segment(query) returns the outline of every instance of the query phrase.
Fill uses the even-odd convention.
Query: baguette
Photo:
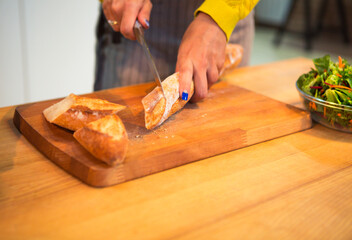
[[[84,126],[76,131],[73,135],[76,140],[87,150],[94,156],[98,159],[106,163],[111,166],[113,166],[119,163],[122,163],[125,157],[127,151],[128,145],[128,138],[126,130],[120,118],[116,115],[109,115],[97,120],[89,123]]]
[[[173,114],[183,108],[188,101],[184,101],[179,98],[179,73],[174,73],[174,74],[165,79],[162,84],[164,90],[165,98],[164,98],[160,87],[157,87],[151,92],[142,99],[142,103],[144,108],[145,114],[145,127],[148,129],[152,129],[160,125]],[[241,61],[243,53],[243,49],[240,45],[234,44],[228,44],[226,48],[226,56],[224,65],[220,72],[220,75],[226,71],[232,69],[238,65]],[[191,98],[194,92],[194,85],[192,80],[191,91],[189,94],[189,100]]]
[[[163,96],[162,91],[160,87],[156,87],[155,89],[142,99],[142,103],[145,111],[145,125],[147,129],[152,129],[160,125],[173,114],[182,108],[188,101],[181,100],[179,97],[179,73],[174,73],[174,74],[165,79],[162,84],[164,90],[165,98]],[[194,85],[192,81],[191,89],[188,100],[190,99],[194,92]]]
[[[84,126],[88,123],[96,120],[111,114],[115,114],[125,108],[125,106],[117,104],[104,100],[85,97],[78,96],[71,94],[59,102],[49,107],[43,111],[43,113],[48,122],[53,123],[57,125],[70,130],[75,131]]]

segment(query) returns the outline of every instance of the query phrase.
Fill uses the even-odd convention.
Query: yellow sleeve
[[[244,18],[248,15],[258,2],[260,0],[205,0],[199,8],[195,12],[195,17],[199,12],[203,12],[209,15],[219,26],[225,33],[228,41],[238,21]]]

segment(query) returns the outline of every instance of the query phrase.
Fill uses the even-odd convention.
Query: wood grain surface
[[[146,130],[144,120],[144,112],[141,101],[152,85],[147,84],[101,91],[87,96],[96,97],[127,106],[127,108],[119,113],[128,133],[129,141],[128,151],[124,163],[111,167],[96,159],[74,139],[71,132],[47,122],[42,113],[46,108],[59,100],[27,104],[16,108],[14,119],[15,124],[21,132],[34,146],[51,160],[69,173],[90,185],[98,187],[108,186],[151,174],[233,150],[309,128],[311,127],[311,121],[308,113],[296,108],[251,91],[221,81],[213,87],[205,100],[196,104],[189,104],[159,127],[152,130]]]
[[[16,128],[12,122],[16,106],[0,108],[0,239],[7,239],[159,239],[304,239],[352,239],[352,134],[336,131],[317,124],[310,129],[267,141],[137,179],[105,188],[92,188],[71,176],[50,161],[36,149]],[[271,97],[286,103],[299,105],[300,100],[294,84],[300,74],[310,69],[312,61],[303,57],[264,65],[238,69],[226,76],[226,81]],[[258,83],[258,75],[263,80]]]

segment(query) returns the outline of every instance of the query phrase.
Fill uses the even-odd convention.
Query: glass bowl
[[[350,106],[337,104],[332,102],[325,101],[325,100],[314,97],[307,94],[301,90],[301,82],[299,79],[296,83],[296,87],[298,91],[300,96],[303,100],[303,103],[305,107],[310,113],[313,120],[321,124],[330,128],[345,132],[352,133],[352,107]]]

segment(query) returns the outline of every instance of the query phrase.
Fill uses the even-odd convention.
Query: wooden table
[[[311,129],[189,164],[111,187],[98,189],[90,187],[69,175],[43,156],[17,131],[12,122],[15,107],[0,108],[0,239],[7,239],[352,239],[352,135],[332,130],[317,124]],[[294,85],[297,78],[302,72],[308,71],[312,64],[309,59],[299,58],[260,66],[238,69],[226,75],[224,79],[238,85],[293,105],[300,106],[300,100]]]

